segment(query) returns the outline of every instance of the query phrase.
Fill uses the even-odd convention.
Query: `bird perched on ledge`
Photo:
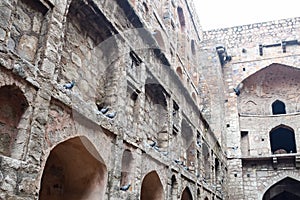
[[[73,79],[72,82],[64,84],[63,86],[65,89],[69,89],[70,90],[74,87],[75,83],[75,82]]]
[[[120,190],[125,191],[127,191],[131,186],[130,182],[128,185],[123,185],[125,186],[120,187]]]
[[[234,91],[237,96],[239,96],[242,88],[243,88],[243,83],[239,83],[236,88],[233,88]]]
[[[111,112],[113,113],[107,113],[105,116],[111,119],[115,117],[117,113],[115,112]]]
[[[103,114],[106,114],[109,109],[107,106],[106,108],[99,109],[101,110],[99,111]]]
[[[241,95],[240,94],[240,90],[237,88],[233,88],[234,91],[237,96]]]

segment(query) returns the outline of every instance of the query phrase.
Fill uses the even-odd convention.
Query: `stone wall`
[[[110,0],[104,1],[74,1],[15,0],[1,2],[0,39],[0,120],[1,124],[0,163],[0,199],[146,199],[150,198],[157,199],[226,199],[226,158],[217,137],[199,110],[199,92],[197,88],[199,70],[197,56],[201,35],[191,2],[187,1],[165,1],[155,4],[151,2]],[[165,17],[166,11],[170,12],[173,22]],[[75,83],[70,88],[67,83]]]
[[[224,120],[221,127],[226,133],[225,141],[226,145],[228,159],[228,166],[229,190],[234,192],[230,195],[228,199],[261,199],[264,193],[260,193],[258,198],[257,193],[258,187],[261,183],[259,173],[256,180],[247,181],[245,172],[259,170],[254,167],[250,167],[243,164],[243,158],[247,158],[251,157],[253,163],[259,164],[261,158],[264,157],[272,158],[274,151],[272,151],[271,132],[279,127],[291,127],[294,133],[296,145],[299,140],[297,131],[298,101],[298,80],[293,77],[297,75],[299,68],[299,47],[297,35],[299,35],[299,18],[294,18],[221,29],[207,31],[203,33],[204,40],[202,48],[203,55],[203,59],[207,63],[208,69],[202,71],[205,76],[203,84],[214,85],[206,94],[210,96],[210,103],[211,107],[207,107],[204,113],[213,129],[217,127],[214,122],[222,122],[221,114],[224,110]],[[272,114],[272,105],[277,99],[285,104],[286,114],[276,115]],[[277,173],[276,169],[269,166],[273,163],[271,162],[267,165],[269,178],[273,177],[272,173]],[[218,91],[216,82],[218,78],[222,78],[221,87],[219,85],[221,92]],[[284,152],[286,157],[292,156],[295,160],[296,154],[289,155],[290,152]],[[222,55],[217,47],[225,48],[225,53]],[[299,173],[296,168],[290,169],[292,173]],[[230,60],[219,60],[227,58],[218,56],[230,56]],[[221,112],[215,112],[215,108],[220,108]]]

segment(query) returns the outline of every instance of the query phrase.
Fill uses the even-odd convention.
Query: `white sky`
[[[198,14],[203,30],[206,30],[218,28],[222,28],[255,23],[259,22],[263,22],[288,18],[295,17],[300,17],[300,0],[193,0],[197,10]]]

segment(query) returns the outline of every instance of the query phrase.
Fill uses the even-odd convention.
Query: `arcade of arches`
[[[300,18],[281,20],[218,30],[203,31],[190,0],[4,0],[0,4],[0,199],[15,200],[138,200],[289,200],[300,200],[300,129],[300,43],[297,38],[300,34]],[[218,55],[218,47],[222,47],[223,53]],[[67,83],[75,83],[70,87],[66,87]]]

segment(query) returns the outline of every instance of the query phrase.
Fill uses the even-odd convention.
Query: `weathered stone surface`
[[[37,50],[38,38],[34,36],[24,35],[23,35],[20,40],[18,45],[17,50],[21,57],[22,57],[29,60],[29,61],[33,61]]]
[[[250,199],[262,199],[264,195],[274,192],[271,186],[282,181],[288,186],[291,179],[299,180],[299,159],[295,153],[299,151],[299,144],[290,149],[286,146],[282,147],[271,139],[278,127],[288,131],[286,135],[293,135],[296,145],[299,141],[299,60],[299,51],[296,36],[300,33],[299,18],[283,20],[202,32],[191,1],[180,0],[176,1],[114,1],[52,0],[48,1],[4,0],[0,4],[0,199],[80,199],[92,200],[97,199],[149,199],[154,196],[158,199],[228,199],[233,200]],[[277,99],[284,103],[286,113],[274,115],[272,105]],[[224,45],[228,56],[220,60],[215,49],[220,44]],[[277,44],[273,47],[263,47],[263,55],[259,55],[258,44]],[[284,54],[283,49],[284,41],[290,41]],[[73,80],[75,84],[71,88],[65,85]],[[232,88],[240,90],[238,97]]]

